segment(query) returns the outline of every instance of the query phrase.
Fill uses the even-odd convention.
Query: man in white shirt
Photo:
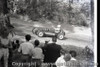
[[[39,40],[35,40],[34,42],[35,48],[33,50],[32,58],[32,62],[36,63],[36,67],[41,67],[41,64],[44,58],[43,52],[41,48],[39,46],[40,43]]]
[[[70,60],[69,57],[70,59],[71,55],[70,57],[69,54],[64,53],[67,51],[61,50],[60,52],[61,56],[57,59],[55,63],[57,67],[66,67],[66,62]],[[69,60],[66,61],[65,59],[67,59],[65,58],[69,59]],[[66,54],[66,56],[64,55]]]
[[[42,49],[39,47],[40,42],[38,41],[40,40],[35,40],[34,42],[35,48],[33,50],[33,58],[35,58],[43,60],[44,57]]]
[[[32,43],[30,43],[31,37],[30,35],[27,35],[25,36],[26,42],[22,43],[19,48],[18,51],[19,53],[20,51],[23,55],[21,59],[23,63],[24,62],[30,61],[31,56],[32,54],[32,50],[33,52],[34,47]]]

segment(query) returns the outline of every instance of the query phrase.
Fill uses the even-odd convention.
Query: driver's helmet
[[[57,28],[55,28],[55,33],[59,33],[61,29],[61,25],[57,25]]]
[[[57,28],[61,28],[61,25],[57,25]]]

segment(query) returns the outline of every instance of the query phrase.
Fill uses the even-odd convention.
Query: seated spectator
[[[69,52],[71,55],[71,60],[75,60],[76,62],[75,56],[76,58],[77,54],[75,50],[74,52],[73,50]]]

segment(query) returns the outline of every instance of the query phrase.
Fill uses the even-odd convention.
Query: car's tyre
[[[37,34],[39,37],[43,37],[44,36],[44,32],[40,31],[38,31]]]
[[[57,38],[58,36],[58,39],[63,40],[64,38],[64,34],[58,34]]]

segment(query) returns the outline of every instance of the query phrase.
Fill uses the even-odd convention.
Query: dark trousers
[[[21,66],[24,67],[30,67],[30,65],[26,64],[32,62],[31,61],[31,57],[28,55],[23,55],[22,53],[21,59],[21,63],[25,63],[25,65]]]
[[[33,58],[35,59],[31,59],[31,63],[32,63],[31,67],[41,67],[42,62],[41,59],[37,59]]]

